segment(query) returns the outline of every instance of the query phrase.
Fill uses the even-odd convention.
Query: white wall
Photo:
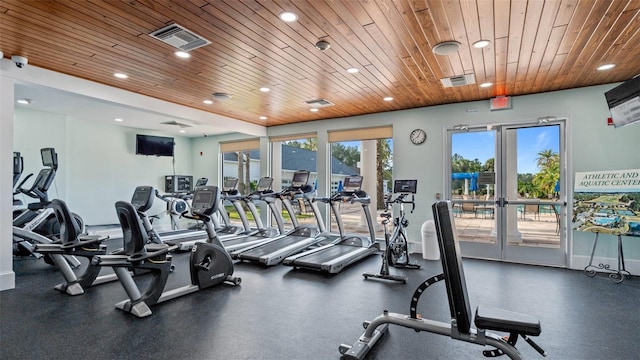
[[[55,182],[49,190],[50,199],[61,198],[68,204],[71,210],[79,214],[88,225],[117,224],[114,206],[115,201],[130,199],[137,185],[151,185],[164,192],[164,176],[173,174],[172,157],[141,156],[135,154],[135,134],[164,135],[149,131],[98,123],[32,110],[16,109],[14,139],[14,149],[21,152],[25,159],[25,175],[30,171],[38,172],[41,167],[39,149],[43,147],[55,147],[60,162]],[[175,137],[175,173],[179,175],[191,175],[192,146],[189,138]],[[164,211],[164,203],[156,201],[151,213]]]

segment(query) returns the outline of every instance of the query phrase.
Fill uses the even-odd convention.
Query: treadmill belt
[[[292,265],[297,266],[303,266],[307,267],[320,268],[321,264],[325,262],[330,261],[336,258],[352,253],[357,254],[364,249],[360,247],[347,246],[343,245],[335,245],[320,251],[299,258],[294,261]]]
[[[258,247],[238,254],[238,258],[242,259],[243,257],[250,258],[254,257],[257,258],[270,254],[283,248],[301,241],[309,238],[308,237],[294,236],[288,236],[273,242],[267,243]]]

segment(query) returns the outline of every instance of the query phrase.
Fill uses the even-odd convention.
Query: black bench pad
[[[541,328],[539,320],[532,316],[491,307],[485,306],[478,306],[476,310],[475,319],[475,326],[480,329],[501,331],[508,332],[512,332],[526,335],[537,336],[541,334]]]

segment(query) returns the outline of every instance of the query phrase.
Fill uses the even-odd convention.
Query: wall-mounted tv
[[[168,156],[174,156],[174,139],[171,137],[166,137],[146,135],[136,134],[136,154],[143,155]]]

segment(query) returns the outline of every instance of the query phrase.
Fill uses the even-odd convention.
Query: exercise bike
[[[98,266],[108,266],[112,267],[129,298],[116,304],[116,308],[132,314],[137,317],[145,317],[152,314],[149,306],[223,283],[239,285],[242,279],[232,276],[234,269],[232,260],[218,239],[211,217],[216,213],[219,202],[220,192],[217,186],[202,186],[194,191],[190,217],[185,212],[183,216],[204,222],[209,237],[207,242],[194,244],[190,257],[190,266],[191,284],[164,292],[167,279],[171,269],[171,252],[178,247],[165,244],[154,244],[153,248],[148,248],[147,235],[137,210],[131,203],[120,201],[116,202],[116,209],[123,232],[123,244],[124,254],[112,255],[101,255],[93,257],[92,264]],[[146,291],[142,293],[133,279],[131,272],[150,272],[153,277]]]
[[[420,269],[420,264],[410,261],[406,231],[409,221],[405,218],[404,204],[412,204],[411,214],[415,209],[415,196],[417,184],[417,180],[396,180],[394,183],[394,193],[400,193],[395,199],[385,201],[385,212],[381,213],[382,220],[381,222],[384,228],[386,246],[382,256],[382,264],[379,274],[363,273],[364,279],[375,278],[396,281],[406,283],[408,277],[396,275],[392,275],[389,270],[389,265],[397,268]],[[391,221],[393,204],[400,204],[399,216],[393,219],[394,228],[392,233],[389,232],[388,226]],[[407,200],[409,195],[411,195],[411,199]]]

